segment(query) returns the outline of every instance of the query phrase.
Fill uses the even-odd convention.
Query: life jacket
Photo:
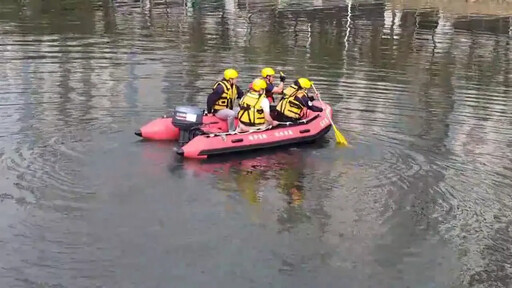
[[[247,126],[257,126],[262,125],[266,122],[264,112],[262,108],[261,103],[264,98],[264,94],[259,94],[253,91],[250,91],[241,99],[240,104],[240,110],[238,113],[238,118],[241,123]]]
[[[215,90],[218,85],[222,85],[224,92],[221,96],[217,101],[213,107],[214,112],[216,112],[225,109],[233,109],[234,103],[235,100],[238,94],[237,90],[236,85],[231,86],[229,82],[227,80],[223,80],[218,82],[214,84],[213,90]]]
[[[289,96],[297,96],[301,97],[305,95],[306,97],[307,95],[306,91],[294,84],[292,84],[283,91],[283,93],[284,97]]]
[[[296,97],[300,98],[307,95],[305,91],[301,91],[296,85],[291,85],[283,91],[284,96],[278,104],[276,109],[283,114],[288,117],[298,119],[302,118],[304,114],[304,110],[305,106],[301,101],[297,101]]]
[[[267,92],[266,88],[265,91],[265,96],[266,96],[268,100],[271,104],[275,102],[274,95],[275,94],[271,92]],[[261,79],[265,81],[267,81],[267,79],[262,77],[258,77]],[[250,89],[252,89],[252,83],[250,83],[248,87]],[[268,86],[268,81],[267,84]]]

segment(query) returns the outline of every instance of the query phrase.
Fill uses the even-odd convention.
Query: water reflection
[[[177,286],[233,285],[234,279],[218,266],[246,275],[257,275],[247,281],[267,286],[261,279],[271,279],[276,286],[333,287],[345,278],[349,286],[510,286],[509,265],[510,194],[512,171],[511,154],[510,16],[508,4],[450,3],[439,1],[291,1],[42,1],[16,2],[0,0],[0,60],[5,64],[0,73],[0,130],[1,207],[0,235],[3,286],[42,284],[74,286],[78,278],[85,288],[107,283],[115,276],[137,286],[167,283],[169,270]],[[291,75],[312,77],[324,98],[335,107],[334,120],[353,144],[353,149],[335,149],[331,135],[318,146],[293,148],[221,159],[216,162],[182,162],[173,156],[173,144],[134,141],[131,131],[179,104],[203,105],[211,86],[227,65],[239,68],[243,87],[266,65]],[[467,14],[489,14],[491,6],[497,16],[480,16]],[[61,281],[49,277],[59,271]]]
[[[277,222],[282,226],[281,230],[288,231],[309,218],[308,213],[302,205],[307,198],[306,190],[316,194],[315,185],[306,185],[305,181],[310,178],[305,171],[309,167],[319,164],[321,160],[317,159],[307,151],[293,149],[286,152],[271,152],[271,156],[264,152],[252,153],[230,157],[233,159],[217,159],[199,162],[193,161],[184,161],[183,166],[184,171],[192,172],[193,177],[201,177],[215,175],[213,187],[226,192],[228,203],[232,200],[236,202],[227,205],[232,206],[238,203],[238,199],[243,199],[251,213],[251,220],[260,221],[268,216],[264,214],[267,209],[277,209]],[[174,175],[177,171],[181,164],[170,169]],[[267,207],[261,210],[261,205]]]

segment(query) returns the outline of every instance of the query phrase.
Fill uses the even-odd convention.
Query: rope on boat
[[[242,132],[234,131],[236,132],[228,132],[216,133],[212,133],[205,135],[208,139],[209,138],[217,136],[221,136],[238,135],[244,135],[256,132],[261,132],[267,130],[268,130],[273,127],[271,126],[266,126],[264,127],[252,129],[248,131]]]

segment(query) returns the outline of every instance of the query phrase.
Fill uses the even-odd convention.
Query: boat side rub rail
[[[267,130],[269,130],[274,127],[268,126],[262,129],[257,129],[246,132],[232,132],[212,133],[208,134],[205,136],[209,138],[213,137],[218,136],[224,137],[230,135],[243,135],[256,132],[261,132]],[[300,120],[296,122],[279,122],[278,126],[295,127],[293,126],[305,125],[310,123],[320,117],[320,114],[317,114],[312,117],[307,119]],[[305,133],[307,132],[303,132],[301,133]]]

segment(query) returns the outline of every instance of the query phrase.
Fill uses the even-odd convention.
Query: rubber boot
[[[229,117],[227,121],[228,122],[228,126],[229,132],[234,132],[236,131],[235,122],[235,118],[233,117]]]

